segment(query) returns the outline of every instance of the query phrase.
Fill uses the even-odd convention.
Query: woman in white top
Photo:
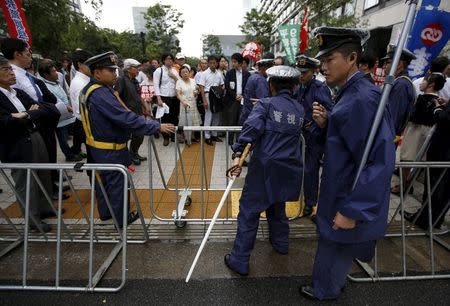
[[[196,106],[196,97],[198,93],[197,87],[195,81],[190,78],[190,69],[186,66],[181,66],[179,73],[182,78],[178,80],[176,84],[176,88],[177,96],[180,102],[179,126],[201,126],[201,120],[200,115]],[[187,146],[194,142],[198,142],[198,140],[194,138],[191,131],[184,131],[184,135]]]

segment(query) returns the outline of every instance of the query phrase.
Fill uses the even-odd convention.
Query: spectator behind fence
[[[196,104],[196,98],[198,94],[198,90],[194,80],[190,78],[190,72],[189,67],[186,65],[180,68],[180,75],[181,79],[177,81],[176,86],[177,96],[180,102],[179,126],[200,126],[201,122],[200,115],[197,109]],[[184,131],[185,144],[189,145],[193,142],[199,142],[190,131]]]
[[[225,80],[224,82],[226,91],[224,99],[224,108],[222,114],[222,126],[238,126],[243,100],[243,91],[251,74],[242,68],[243,58],[240,53],[235,53],[231,56],[231,60],[233,68],[226,73]],[[229,133],[229,145],[234,144],[234,138],[236,133]]]
[[[30,49],[26,42],[19,39],[7,38],[2,41],[1,51],[10,62],[16,76],[16,84],[11,87],[23,90],[32,98],[35,103],[40,104],[46,102],[56,104],[57,100],[55,96],[48,90],[43,81],[25,70],[29,68],[32,61]],[[57,127],[58,120],[54,121],[49,120],[42,124],[39,129],[46,147],[50,163],[57,163],[57,149],[55,132]],[[59,181],[57,171],[51,171],[52,179],[53,183]],[[53,184],[53,199],[58,199],[57,187],[55,183]],[[65,199],[69,197],[64,194]],[[68,191],[68,186],[64,188]]]
[[[450,71],[450,59],[445,56],[441,56],[436,58],[431,62],[430,67],[428,73],[442,73],[446,79],[444,86],[438,93],[439,97],[450,98],[450,77],[444,74],[446,70]],[[416,90],[416,95],[418,95],[424,92],[420,88],[425,76],[415,80],[413,83]]]
[[[140,87],[136,77],[139,72],[138,68],[140,64],[136,59],[125,59],[123,68],[124,76],[119,77],[114,87],[115,91],[117,91],[122,100],[128,108],[139,116],[143,115],[143,106],[140,94]],[[134,165],[140,165],[142,160],[143,161],[147,160],[147,158],[139,155],[139,149],[143,142],[144,138],[142,134],[136,135],[138,134],[132,133],[129,148],[131,160]]]
[[[69,129],[75,121],[75,117],[71,114],[73,110],[69,102],[67,94],[58,82],[58,76],[55,64],[49,60],[41,61],[39,68],[39,73],[48,89],[54,94],[58,101],[56,105],[60,111],[65,116],[61,116],[56,133],[61,150],[65,156],[67,162],[76,162],[84,159],[79,155],[73,154],[71,149],[68,143]]]
[[[359,65],[358,67],[360,71],[364,73],[366,78],[373,84],[375,84],[375,81],[372,75],[372,71],[375,66],[376,59],[374,55],[368,52],[364,52],[360,60]]]
[[[12,67],[6,58],[0,56],[0,131],[0,161],[3,163],[49,163],[48,156],[45,144],[39,131],[39,127],[43,125],[45,121],[57,121],[59,117],[59,112],[53,104],[42,102],[38,104],[26,93],[20,89],[13,89],[11,86],[15,84],[16,80]],[[36,220],[40,229],[45,232],[49,232],[52,228],[48,225],[40,220],[55,215],[50,205],[33,177],[31,177],[30,184],[30,213]],[[22,200],[25,201],[26,197],[26,192],[27,170],[11,170],[11,175],[15,183],[15,187]],[[35,172],[49,195],[52,191],[52,184],[49,170],[40,170]],[[29,226],[33,229],[37,228],[33,221]]]
[[[180,104],[176,96],[176,92],[175,85],[179,78],[177,70],[173,66],[174,59],[171,54],[166,53],[162,55],[162,60],[163,66],[156,69],[153,75],[154,89],[158,106],[163,106],[163,102],[169,107],[169,113],[164,115],[161,119],[161,123],[170,123],[174,125],[178,125],[178,119]],[[164,139],[163,146],[169,146],[169,139],[175,142],[175,134],[163,134]]]

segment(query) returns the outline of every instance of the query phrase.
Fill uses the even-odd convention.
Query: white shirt
[[[136,79],[139,83],[140,84],[145,81],[146,82],[148,82],[148,79],[146,75],[143,71],[139,71],[138,76],[137,75]]]
[[[201,76],[203,72],[204,71],[198,71],[195,76],[194,79],[197,85],[198,84],[199,84],[201,77]]]
[[[35,102],[38,102],[38,97],[35,88],[26,74],[26,70],[13,64],[11,64],[12,67],[16,77],[16,84],[12,85],[13,88],[17,88],[22,90],[26,92]],[[42,93],[36,84],[37,90],[39,90],[41,94],[42,96]]]
[[[17,110],[19,112],[25,112],[26,110],[24,106],[21,101],[17,98],[16,93],[16,91],[12,88],[10,88],[10,90],[5,89],[2,87],[0,87],[1,92],[3,92],[14,106]]]
[[[77,119],[81,121],[81,117],[79,107],[79,97],[82,90],[89,82],[90,81],[90,77],[78,71],[77,71],[74,78],[72,79],[69,91],[70,95],[70,99],[73,110],[73,113]]]
[[[236,70],[236,95],[242,95],[242,76],[243,78],[242,70]]]
[[[213,73],[209,68],[203,72],[200,79],[199,85],[205,86],[204,87],[204,92],[208,92],[211,86],[217,86],[225,84],[222,75],[222,73],[218,70],[216,69]]]
[[[175,88],[176,84],[176,81],[170,77],[169,77],[168,73],[169,69],[165,66],[163,66],[155,70],[153,74],[153,79],[155,95],[158,96],[168,97],[172,97],[176,96],[176,92]],[[172,74],[176,75],[178,80],[179,79],[177,70],[175,68],[171,67]],[[161,70],[163,74],[161,78]],[[160,82],[160,77],[161,79],[161,85]]]
[[[443,88],[439,91],[438,92],[439,97],[449,98],[450,96],[450,78],[447,77],[446,79],[446,83],[445,83]],[[420,77],[422,78],[416,79],[417,80],[413,81],[413,84],[416,90],[416,96],[417,96],[424,93],[420,90],[420,85],[422,82],[424,78],[425,77]]]

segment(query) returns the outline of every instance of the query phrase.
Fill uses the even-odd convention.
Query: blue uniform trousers
[[[305,168],[304,185],[305,205],[311,207],[316,205],[318,200],[319,180],[320,160],[323,154],[323,148],[318,144],[316,142],[313,135],[310,133],[304,133],[305,141],[306,145],[305,154]]]
[[[321,238],[319,240],[313,270],[313,284],[314,296],[321,300],[326,299],[335,299],[340,295],[341,291],[345,284],[347,276],[350,271],[354,258],[366,262],[370,261],[374,255],[376,241],[371,241],[360,243],[348,244],[335,242]]]
[[[250,255],[255,243],[260,217],[260,212],[256,211],[251,211],[247,209],[241,204],[238,216],[238,227],[236,237],[233,248],[230,254],[229,264],[237,271],[244,274],[248,272]],[[285,202],[273,204],[266,209],[266,214],[269,227],[269,239],[273,247],[282,253],[288,253],[288,247],[289,223],[285,211]]]

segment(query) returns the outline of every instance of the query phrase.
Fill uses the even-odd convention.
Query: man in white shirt
[[[80,111],[79,106],[79,99],[80,93],[85,86],[89,83],[91,74],[90,70],[88,66],[83,63],[87,60],[94,55],[88,51],[84,50],[76,50],[72,56],[72,60],[73,66],[76,71],[74,78],[72,79],[69,91],[71,105],[73,110],[73,113],[76,118],[74,125],[73,145],[71,149],[73,154],[79,155],[84,158],[86,157],[86,154],[82,152],[81,147],[82,143],[86,143],[84,130],[82,124]]]
[[[205,109],[205,115],[204,126],[219,126],[220,122],[220,112],[213,113],[211,109],[209,92],[212,86],[224,86],[224,81],[222,75],[217,69],[218,58],[214,55],[210,55],[208,58],[208,64],[209,68],[202,73],[199,83],[200,92],[202,99],[203,105]],[[209,145],[213,145],[212,141],[222,142],[222,140],[217,137],[217,132],[213,132],[205,131],[205,142]]]
[[[448,66],[449,68],[450,66],[450,59],[444,56],[443,56],[435,58],[431,63],[429,69],[429,73],[444,73]],[[450,96],[450,78],[449,78],[444,75],[446,78],[446,82],[444,86],[438,93],[439,97],[447,98],[447,100]],[[413,83],[413,84],[415,88],[416,96],[417,96],[424,93],[420,90],[420,85],[425,77],[420,77],[422,78],[416,79]]]
[[[174,59],[171,54],[162,54],[162,61],[163,64],[160,68],[156,69],[153,75],[153,79],[155,95],[157,100],[158,106],[163,106],[164,102],[169,108],[169,113],[164,115],[161,119],[161,123],[170,123],[174,125],[178,125],[178,117],[180,109],[180,103],[176,96],[176,82],[179,78],[177,70],[173,67]],[[169,138],[173,141],[175,141],[175,134],[163,134],[164,139],[163,146],[169,146]]]

